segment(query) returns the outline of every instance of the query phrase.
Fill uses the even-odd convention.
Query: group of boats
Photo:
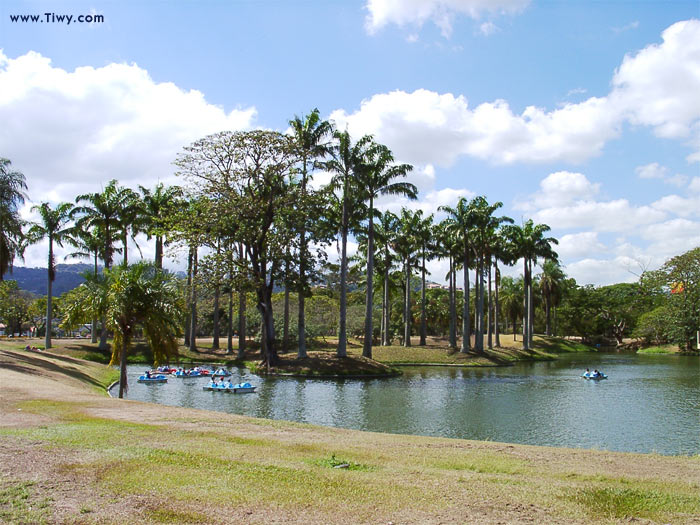
[[[146,371],[136,380],[140,383],[166,383],[169,378],[193,378],[206,377],[212,379],[208,385],[203,387],[203,390],[228,392],[237,393],[251,393],[255,392],[256,387],[247,382],[234,384],[229,380],[228,382],[224,380],[232,375],[227,369],[219,368],[213,370],[197,367],[189,369],[162,366],[155,369]]]

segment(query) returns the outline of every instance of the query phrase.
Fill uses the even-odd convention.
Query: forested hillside
[[[84,281],[81,273],[93,270],[93,265],[79,263],[77,264],[60,264],[56,265],[56,279],[53,285],[52,294],[55,298],[76,287]],[[28,268],[15,266],[11,274],[6,275],[4,279],[16,280],[20,289],[28,291],[41,296],[46,295],[47,281],[47,268]]]

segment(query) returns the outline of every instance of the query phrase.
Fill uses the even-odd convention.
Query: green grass
[[[674,354],[678,353],[678,347],[673,345],[665,345],[661,346],[658,346],[643,348],[637,351],[638,354],[647,355]]]
[[[34,495],[33,482],[22,482],[18,483],[0,483],[0,522],[6,523],[34,525],[50,523],[51,509],[51,500],[48,498],[38,498]]]
[[[608,487],[595,486],[582,488],[569,493],[566,497],[580,506],[585,516],[605,519],[614,518],[640,517],[644,518],[666,520],[669,513],[691,516],[700,514],[700,496],[696,495],[673,493],[669,490],[619,487]]]

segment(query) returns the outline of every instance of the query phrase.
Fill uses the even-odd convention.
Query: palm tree
[[[333,128],[329,122],[321,120],[319,110],[315,108],[309,115],[296,116],[288,122],[292,129],[293,138],[300,157],[301,166],[300,193],[300,204],[303,208],[306,204],[307,185],[318,160],[330,154],[330,146],[328,139],[333,135]],[[307,356],[306,343],[305,312],[305,299],[309,292],[306,273],[307,254],[308,250],[306,234],[308,229],[307,224],[308,216],[302,208],[301,212],[302,222],[299,234],[300,238],[299,250],[298,329],[298,358],[303,358]]]
[[[377,260],[377,269],[383,275],[382,296],[382,311],[381,344],[387,347],[390,343],[389,325],[390,311],[390,275],[393,265],[394,255],[391,249],[395,242],[397,236],[399,225],[399,219],[395,214],[389,211],[385,211],[381,216],[375,232],[380,256]]]
[[[475,229],[474,242],[477,258],[477,273],[476,322],[475,350],[482,354],[484,350],[483,340],[484,334],[484,272],[490,267],[491,247],[497,229],[504,223],[513,223],[512,219],[505,217],[494,217],[493,213],[503,205],[501,201],[490,205],[484,196],[479,196],[474,198],[470,204],[473,208]]]
[[[405,347],[411,346],[412,317],[411,314],[411,268],[417,265],[416,253],[419,247],[415,232],[419,231],[420,225],[423,218],[423,210],[418,210],[414,212],[406,208],[402,208],[399,218],[399,233],[396,240],[395,247],[397,253],[403,262],[404,268],[405,285],[404,292],[404,339],[403,343]]]
[[[368,204],[368,237],[365,323],[363,351],[363,357],[372,358],[372,347],[373,329],[372,325],[373,297],[373,281],[375,249],[374,242],[374,230],[375,200],[383,195],[399,195],[413,199],[417,199],[417,188],[412,183],[404,182],[392,182],[397,178],[404,177],[412,170],[412,166],[407,164],[394,164],[394,157],[390,150],[384,145],[372,143],[366,153],[364,161],[356,173],[356,186],[362,190],[362,197]]]
[[[564,273],[559,265],[558,261],[553,259],[546,259],[542,267],[543,271],[540,277],[540,285],[545,305],[546,324],[545,331],[547,336],[552,336],[551,317],[551,313],[552,307],[556,305],[561,294],[561,284],[565,277]]]
[[[472,242],[470,238],[470,229],[474,227],[475,217],[474,201],[470,202],[462,196],[454,208],[447,206],[442,206],[438,209],[447,213],[448,217],[446,224],[449,230],[450,240],[444,239],[449,244],[456,242],[460,244],[462,261],[464,281],[463,309],[462,324],[462,341],[461,352],[466,353],[471,349],[470,338],[470,328],[471,324],[469,307],[470,289],[469,275],[470,257],[473,250]]]
[[[105,313],[108,325],[114,332],[115,336],[110,365],[120,364],[120,375],[119,398],[123,397],[127,387],[126,365],[129,348],[137,327],[141,327],[154,356],[155,367],[177,356],[178,319],[183,315],[178,306],[177,282],[171,274],[162,271],[150,263],[141,262],[130,266],[121,265],[96,278],[86,273],[86,280],[76,300],[67,307],[67,323],[73,323],[82,316],[85,311],[93,310],[97,313]]]
[[[507,319],[512,322],[513,336],[513,340],[516,341],[516,324],[518,317],[523,316],[523,295],[523,279],[516,280],[508,276],[501,277],[500,290],[500,302],[503,312]]]
[[[524,311],[523,334],[523,347],[526,351],[531,348],[533,339],[534,312],[533,307],[534,300],[532,292],[532,265],[536,262],[538,257],[556,259],[557,255],[552,248],[552,244],[558,244],[557,239],[549,237],[543,235],[551,229],[547,224],[535,224],[532,220],[528,220],[522,226],[512,225],[507,226],[505,231],[513,245],[518,257],[523,259],[524,271]]]
[[[74,227],[71,233],[71,243],[77,250],[68,254],[64,258],[85,258],[93,260],[94,268],[94,275],[97,276],[98,272],[98,258],[99,260],[102,247],[102,241],[95,230],[85,230]],[[91,320],[91,343],[97,343],[97,321],[94,316]]]
[[[415,233],[416,238],[420,252],[421,260],[420,268],[421,270],[421,305],[420,346],[425,346],[427,342],[426,295],[426,261],[432,259],[435,255],[435,243],[433,238],[434,228],[432,213],[420,222]]]
[[[171,186],[165,187],[164,184],[159,182],[152,191],[140,185],[141,198],[142,206],[141,211],[143,224],[141,228],[148,238],[155,237],[155,252],[154,259],[156,268],[162,268],[163,254],[164,245],[168,244],[165,238],[166,228],[166,220],[172,213],[174,209],[180,205],[183,194],[182,188],[178,186]]]
[[[12,271],[13,263],[16,256],[21,257],[23,252],[23,242],[24,236],[22,230],[24,223],[19,214],[18,208],[23,205],[27,196],[25,192],[27,188],[25,176],[20,172],[12,169],[10,159],[0,158],[0,282],[6,273]]]
[[[44,202],[39,206],[34,206],[31,210],[39,213],[42,222],[33,224],[28,232],[27,236],[30,243],[36,243],[44,239],[48,239],[48,269],[45,349],[51,348],[52,312],[52,285],[56,275],[55,268],[54,243],[61,248],[64,241],[71,241],[72,229],[65,226],[70,220],[73,205],[69,203],[58,204],[53,210],[48,203]]]
[[[361,169],[367,149],[372,143],[372,137],[364,136],[353,145],[351,137],[347,131],[341,132],[335,131],[334,136],[338,142],[331,148],[332,159],[323,164],[326,169],[334,174],[331,184],[340,193],[341,205],[340,233],[341,237],[340,297],[339,336],[337,351],[338,357],[347,357],[347,339],[346,324],[347,298],[346,289],[348,264],[347,255],[347,239],[350,228],[352,210],[357,204],[357,200],[354,196],[359,192],[355,184],[356,172]]]

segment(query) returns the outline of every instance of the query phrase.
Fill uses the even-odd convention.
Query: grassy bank
[[[28,366],[20,352],[0,352],[0,455],[0,521],[15,523],[267,523],[271,522],[346,523],[627,523],[634,521],[668,523],[695,523],[700,510],[700,457],[672,457],[565,449],[361,432],[116,400],[97,395],[91,385],[104,382],[99,364],[66,362],[49,355],[32,355]],[[61,371],[64,362],[92,379],[85,381],[74,378],[74,371]]]

